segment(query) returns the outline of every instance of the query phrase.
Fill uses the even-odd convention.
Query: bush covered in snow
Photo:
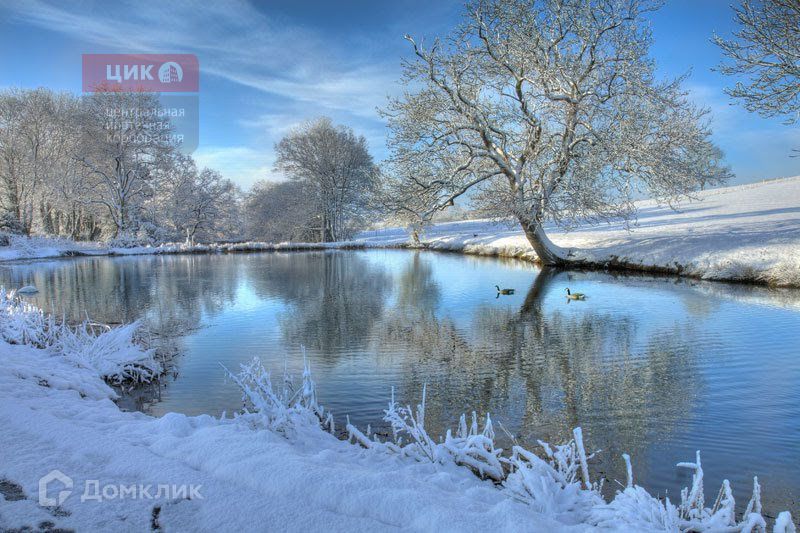
[[[509,498],[526,503],[536,512],[566,525],[582,524],[618,530],[682,532],[711,531],[739,532],[766,531],[766,520],[762,514],[759,483],[755,478],[752,496],[744,512],[738,519],[730,483],[725,480],[712,506],[707,508],[704,494],[703,473],[699,451],[694,462],[678,463],[678,467],[694,470],[692,485],[682,490],[678,504],[652,496],[641,486],[635,485],[629,455],[623,454],[629,476],[623,488],[608,502],[601,495],[603,483],[591,483],[588,463],[595,455],[586,453],[581,428],[575,428],[572,439],[559,446],[539,441],[540,452],[536,453],[516,444],[507,456],[495,444],[495,431],[489,414],[480,428],[477,414],[473,411],[469,425],[465,414],[461,416],[455,432],[448,430],[444,438],[434,439],[425,428],[426,394],[427,387],[423,387],[422,402],[415,407],[398,405],[393,392],[383,418],[392,428],[392,437],[383,441],[368,428],[363,432],[347,420],[346,429],[349,440],[375,453],[389,454],[419,462],[465,467],[481,478],[492,481]],[[326,428],[334,432],[333,417],[322,409],[317,402],[315,386],[306,362],[301,386],[296,388],[290,376],[284,371],[281,388],[276,390],[270,374],[256,357],[237,374],[226,371],[243,392],[244,408],[237,418],[291,437],[299,430]],[[795,533],[796,529],[788,512],[778,515],[773,530],[777,533]]]
[[[302,428],[317,427],[321,424],[333,432],[334,428],[332,415],[325,412],[324,408],[317,403],[315,385],[311,377],[310,369],[306,361],[300,387],[296,387],[292,378],[284,368],[280,390],[274,389],[270,372],[266,370],[259,358],[254,358],[250,363],[241,365],[240,372],[236,374],[225,368],[228,375],[242,391],[244,407],[238,417],[282,434],[291,434]]]
[[[434,463],[452,463],[466,467],[482,478],[493,480],[509,497],[526,502],[537,512],[566,524],[585,524],[616,529],[644,531],[722,531],[737,532],[766,531],[766,521],[761,511],[760,488],[756,477],[751,498],[743,514],[737,519],[734,500],[729,482],[725,480],[712,506],[707,508],[704,496],[703,471],[698,450],[695,462],[678,463],[678,467],[694,469],[692,486],[682,489],[680,501],[676,506],[667,498],[662,500],[652,496],[643,488],[634,484],[629,456],[623,455],[628,473],[627,484],[608,502],[601,495],[602,483],[591,483],[588,464],[595,454],[586,454],[581,428],[575,428],[572,440],[556,446],[540,441],[541,453],[535,453],[519,445],[514,445],[510,456],[501,455],[503,451],[494,445],[495,435],[491,419],[487,414],[482,431],[478,427],[477,416],[473,411],[471,424],[468,428],[465,415],[461,416],[455,437],[449,429],[444,439],[434,440],[425,429],[425,387],[422,400],[416,408],[396,406],[394,392],[383,419],[392,426],[393,439],[383,442],[375,435],[370,437],[348,422],[347,429],[350,440],[370,449]],[[789,512],[782,512],[776,521],[773,531],[791,533],[796,531]]]
[[[78,365],[95,370],[103,379],[115,384],[130,382],[140,383],[152,381],[162,373],[163,367],[154,357],[154,349],[145,348],[134,338],[140,326],[136,323],[114,328],[86,321],[75,327],[55,320],[52,315],[47,315],[39,308],[26,302],[13,291],[8,292],[0,287],[0,338],[11,344],[25,345],[46,350],[55,355],[63,356]]]

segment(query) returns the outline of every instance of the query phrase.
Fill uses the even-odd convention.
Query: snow
[[[705,497],[700,456],[679,466],[694,470],[692,485],[671,502],[659,500],[635,483],[629,457],[622,457],[629,470],[613,500],[605,501],[589,479],[592,456],[585,453],[579,427],[569,442],[554,447],[543,442],[537,454],[516,445],[508,454],[494,447],[492,419],[487,414],[481,431],[475,414],[468,429],[466,416],[443,438],[428,435],[424,427],[424,402],[415,408],[398,406],[392,398],[385,416],[402,440],[384,441],[347,423],[352,442],[339,440],[322,427],[333,429],[330,416],[319,407],[307,366],[301,388],[275,387],[266,370],[255,364],[232,376],[248,396],[249,412],[233,417],[188,416],[170,413],[158,418],[118,409],[111,383],[152,380],[160,369],[151,352],[137,343],[136,324],[110,329],[89,323],[69,329],[7,292],[0,293],[0,529],[57,527],[88,531],[138,531],[156,527],[181,531],[298,530],[587,531],[757,530],[764,527],[757,482],[745,516],[736,517],[729,483]],[[708,191],[675,212],[642,201],[639,223],[630,234],[619,224],[550,233],[558,245],[583,248],[587,258],[608,258],[660,268],[681,268],[681,273],[708,279],[734,279],[800,286],[800,177]],[[397,228],[365,233],[356,241],[342,244],[244,243],[238,245],[120,249],[48,239],[16,239],[0,253],[1,259],[110,254],[217,252],[399,246],[407,242],[405,231]],[[435,225],[424,236],[428,248],[532,259],[534,256],[519,230],[488,220]],[[74,491],[59,507],[42,507],[37,502],[39,478],[56,469],[72,478]],[[137,497],[80,500],[87,482],[104,487],[152,487]],[[796,531],[790,513],[779,513],[773,531]]]
[[[134,340],[140,324],[134,323],[115,328],[86,321],[74,327],[56,322],[51,315],[46,315],[38,308],[20,299],[14,291],[6,292],[5,288],[0,287],[0,339],[10,343],[31,346],[60,354],[78,365],[93,369],[99,377],[118,384],[131,381],[141,383],[151,381],[163,371],[161,364],[155,360],[153,349],[146,349]]]
[[[748,281],[781,286],[800,286],[800,176],[699,192],[694,200],[677,205],[675,210],[648,200],[637,202],[638,220],[628,231],[622,221],[599,225],[582,225],[567,233],[551,226],[547,234],[557,246],[576,249],[574,258],[597,263],[608,262],[714,280]],[[427,228],[422,238],[425,248],[481,255],[503,256],[534,260],[536,256],[517,225],[490,220],[474,220],[436,224]],[[387,228],[363,233],[358,241],[370,245],[395,245],[409,241],[404,228]]]
[[[709,280],[741,281],[800,288],[800,176],[703,191],[697,194],[695,199],[671,207],[658,205],[652,200],[637,201],[638,219],[628,228],[623,220],[600,225],[586,224],[568,231],[549,226],[548,235],[556,245],[574,250],[574,259],[595,263],[673,273]],[[405,228],[389,227],[364,232],[351,241],[334,243],[275,243],[251,242],[206,245],[170,244],[124,248],[52,238],[12,236],[10,246],[0,248],[0,261],[86,255],[121,255],[358,249],[374,247],[409,247],[409,237]],[[483,219],[436,224],[426,229],[422,238],[423,246],[429,249],[480,255],[512,257],[534,261],[536,256],[518,226],[509,222]]]
[[[86,365],[52,347],[0,342],[0,528],[72,528],[82,531],[139,531],[151,528],[184,531],[284,530],[289,531],[367,531],[397,529],[421,531],[619,531],[738,530],[743,525],[763,526],[758,486],[741,522],[736,523],[730,487],[726,484],[712,509],[704,506],[700,457],[681,465],[695,470],[691,489],[685,489],[678,506],[658,500],[630,480],[610,503],[601,498],[598,486],[590,482],[580,428],[569,442],[555,447],[542,442],[540,455],[516,445],[508,457],[495,448],[491,418],[487,416],[481,432],[475,414],[470,429],[462,416],[456,432],[437,442],[425,431],[425,400],[414,409],[397,407],[393,398],[385,414],[400,438],[384,443],[356,429],[358,445],[340,440],[323,429],[324,409],[319,406],[310,370],[306,365],[299,388],[286,373],[279,387],[257,360],[232,376],[245,393],[248,408],[234,417],[188,416],[172,413],[156,418],[137,412],[122,412],[112,400],[116,396],[95,365]],[[55,469],[72,479],[72,491],[60,505],[39,506],[39,479]],[[773,531],[794,531],[791,515],[781,513]],[[98,339],[94,355],[115,352],[117,344]],[[54,497],[64,487],[56,483],[47,496]],[[14,315],[3,315],[0,323],[17,320]]]
[[[181,531],[324,530],[370,531],[402,528],[414,530],[555,530],[560,524],[531,513],[527,506],[504,497],[490,482],[482,482],[462,468],[418,463],[373,453],[341,441],[316,427],[298,426],[291,440],[267,428],[252,428],[242,420],[168,414],[160,418],[121,412],[109,398],[97,395],[98,378],[87,369],[73,366],[68,360],[32,348],[1,343],[0,352],[0,425],[0,446],[4,456],[0,466],[0,477],[20,485],[28,498],[11,502],[0,497],[0,527],[15,528],[51,520],[58,527],[89,531],[139,531],[149,529],[154,505],[160,505],[159,523],[164,529]],[[202,499],[117,499],[80,502],[85,480],[99,479],[102,485],[152,485],[152,496],[158,485],[198,485]],[[77,490],[57,510],[41,508],[36,502],[39,478],[55,468],[71,477]],[[41,375],[38,369],[47,369],[47,375],[57,374],[73,386],[43,386],[30,377]]]

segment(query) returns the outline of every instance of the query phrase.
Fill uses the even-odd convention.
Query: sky
[[[0,0],[0,88],[41,86],[80,94],[82,53],[189,53],[197,55],[200,66],[199,113],[199,145],[194,155],[200,165],[215,168],[247,189],[258,179],[281,179],[274,169],[274,145],[290,129],[323,114],[365,136],[377,161],[387,157],[386,128],[376,109],[385,105],[387,96],[399,93],[400,62],[411,54],[404,33],[428,39],[444,35],[459,22],[464,4],[455,0],[359,0],[347,1],[273,0],[261,3],[240,0],[114,1]],[[658,65],[658,74],[666,78],[690,72],[686,85],[692,99],[710,110],[714,140],[722,149],[738,183],[800,174],[800,157],[790,157],[793,148],[800,147],[800,126],[785,126],[780,119],[763,119],[732,103],[723,89],[732,82],[711,69],[721,61],[720,51],[709,41],[714,32],[727,37],[735,28],[730,0],[666,0],[666,5],[650,17],[655,41],[651,52]]]

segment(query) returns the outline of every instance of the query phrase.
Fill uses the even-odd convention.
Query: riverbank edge
[[[419,250],[521,260],[542,266],[533,249],[516,246],[497,246],[489,244],[476,244],[435,240],[422,242],[418,244],[407,242],[370,242],[353,240],[330,243],[276,243],[252,242],[229,244],[169,245],[128,248],[71,248],[43,250],[41,254],[24,254],[0,259],[0,263],[18,261],[81,257],[115,257],[141,255],[166,255],[199,254],[321,251],[330,250],[359,250],[376,249]],[[707,271],[690,264],[683,264],[677,261],[670,265],[650,264],[613,255],[603,259],[590,258],[591,250],[577,250],[582,256],[563,270],[606,271],[640,273],[683,277],[708,281],[717,281],[782,288],[800,288],[800,278],[795,281],[775,278],[768,272],[749,265],[737,264],[730,260],[732,267],[727,275]]]

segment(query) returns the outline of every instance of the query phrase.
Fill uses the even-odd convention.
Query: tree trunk
[[[570,263],[569,256],[569,250],[557,246],[548,238],[541,223],[534,218],[530,219],[526,217],[519,217],[519,221],[529,242],[543,265],[552,266],[564,266]]]

